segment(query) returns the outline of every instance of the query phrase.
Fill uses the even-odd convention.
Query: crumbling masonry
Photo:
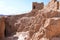
[[[51,0],[51,3],[50,1],[48,5],[47,5],[49,9],[56,10],[60,10],[60,5],[59,7],[60,3],[60,2],[56,0]]]
[[[40,10],[44,8],[44,3],[43,2],[41,3],[33,2],[32,7],[32,11],[33,9],[36,10],[34,9]]]

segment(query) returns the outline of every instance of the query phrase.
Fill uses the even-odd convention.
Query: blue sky
[[[28,12],[32,10],[32,2],[37,2],[41,3],[39,2],[44,2],[45,6],[49,1],[50,0],[0,0],[0,14],[9,15],[13,15],[20,14]]]

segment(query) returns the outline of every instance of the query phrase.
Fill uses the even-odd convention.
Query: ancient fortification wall
[[[32,10],[35,9],[40,10],[44,8],[44,3],[43,2],[41,3],[33,2],[32,5]]]

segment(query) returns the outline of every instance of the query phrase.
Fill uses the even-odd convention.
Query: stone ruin
[[[32,5],[32,11],[33,9],[36,10],[34,9],[40,10],[44,8],[44,6],[43,2],[41,3],[33,2]]]
[[[2,39],[4,39],[4,40],[21,40],[21,38],[24,38],[22,40],[60,40],[60,2],[56,0],[51,0],[51,2],[48,3],[48,5],[46,5],[45,7],[43,3],[37,3],[37,2],[33,2],[33,4],[32,4],[32,11],[28,13],[25,14],[21,14],[21,15],[10,15],[10,16],[6,16],[6,17],[5,16],[0,18],[0,40]],[[16,39],[16,37],[18,37],[18,39]],[[4,38],[5,38],[5,39]],[[14,39],[15,38],[15,39]]]
[[[51,0],[51,2],[49,2],[49,4],[47,6],[52,9],[55,10],[60,10],[60,2],[56,0]]]

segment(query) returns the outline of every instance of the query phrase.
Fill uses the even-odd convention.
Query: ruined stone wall
[[[55,1],[55,3],[54,1],[55,5],[53,9],[55,10],[59,10],[59,1]]]
[[[59,10],[60,8],[60,1],[59,3]]]
[[[32,7],[32,9],[35,9],[40,10],[44,8],[44,4],[42,3],[33,2]]]
[[[58,0],[51,0],[52,2],[56,2]]]
[[[52,9],[56,10],[59,9],[59,2],[56,1],[54,5],[54,8]]]
[[[59,4],[60,6],[60,2],[56,0],[51,0],[51,3],[50,1],[46,7],[47,8],[53,10],[59,10],[60,8]]]

